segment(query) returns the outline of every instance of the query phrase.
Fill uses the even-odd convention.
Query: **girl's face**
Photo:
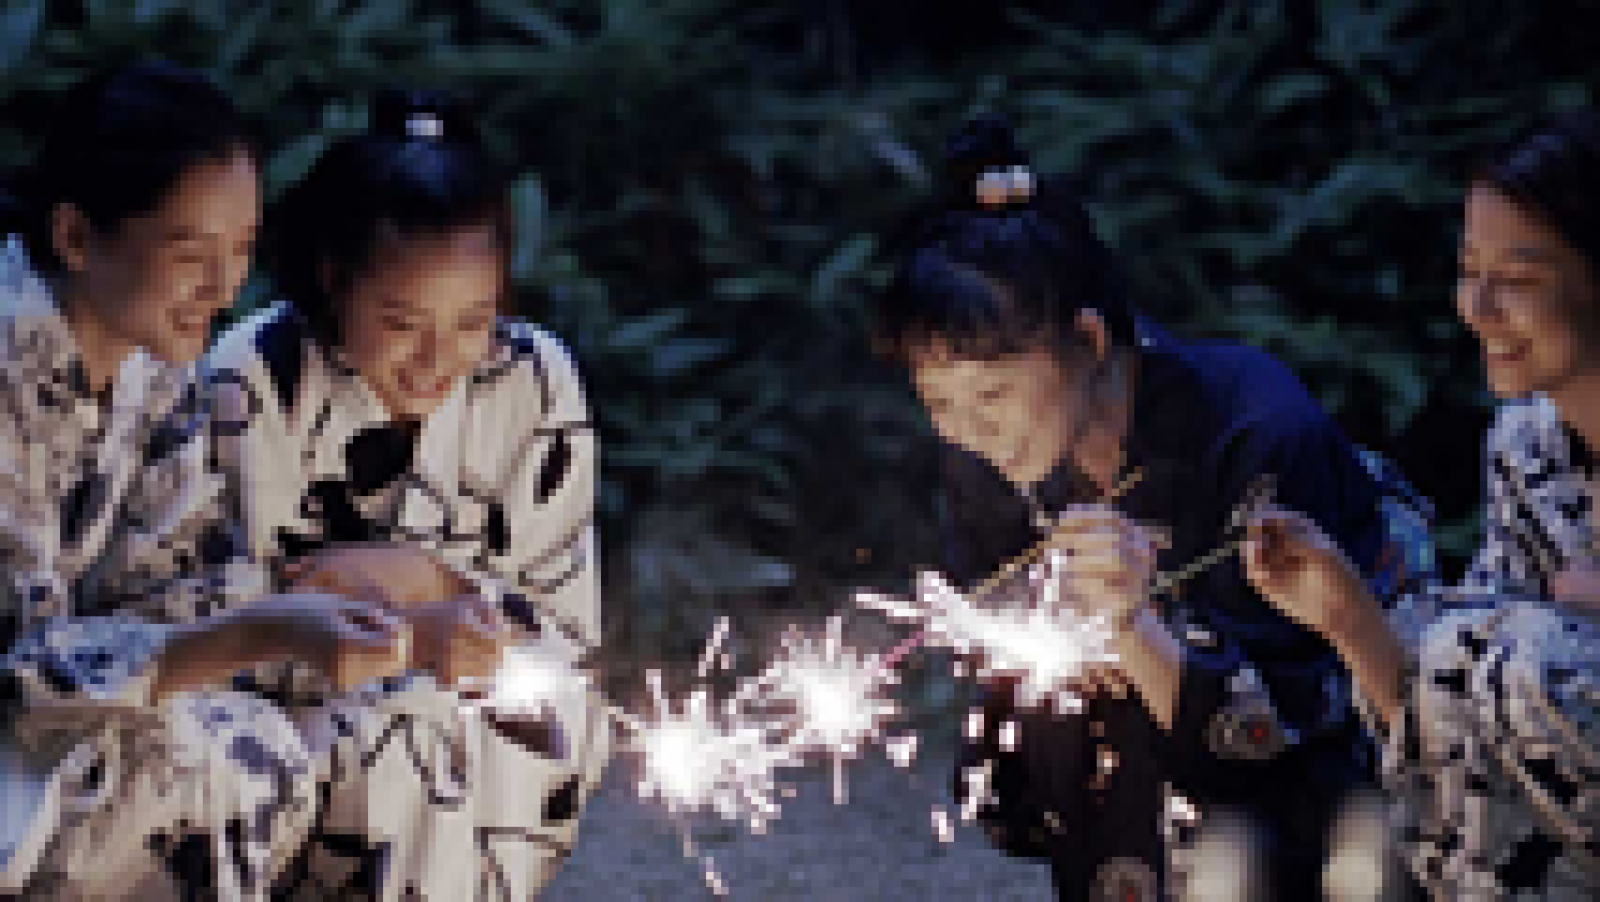
[[[1077,381],[1049,350],[1042,349],[985,360],[957,357],[943,341],[932,341],[911,356],[912,382],[939,435],[976,454],[997,468],[1007,480],[1018,486],[1030,485],[1047,476],[1063,456],[1082,402],[1073,387]]]
[[[66,206],[56,208],[56,247],[74,284],[75,294],[84,300],[106,337],[119,345],[142,347],[163,360],[181,365],[193,361],[204,351],[213,317],[232,304],[249,271],[260,214],[261,201],[257,168],[253,157],[242,149],[227,159],[197,163],[181,177],[165,200],[153,212],[126,220],[110,235],[98,235],[74,208]]]
[[[1582,253],[1539,219],[1487,184],[1475,183],[1467,199],[1457,295],[1458,314],[1481,342],[1490,389],[1503,399],[1535,392],[1557,393],[1600,365],[1600,306],[1593,273]]]
[[[459,381],[489,354],[503,286],[502,256],[491,226],[460,229],[446,236],[393,242],[378,252],[372,266],[343,294],[339,316],[343,348],[351,363],[395,418],[424,418],[438,408]]]

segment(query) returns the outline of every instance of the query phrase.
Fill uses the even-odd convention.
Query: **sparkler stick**
[[[1013,577],[1024,568],[1034,563],[1051,548],[1064,531],[1065,527],[1059,527],[1049,535],[1022,553],[1010,560],[975,589],[969,597],[975,600],[985,598]],[[915,632],[881,659],[884,667],[895,667],[903,658],[922,644],[926,638],[926,629]],[[1129,492],[1142,481],[1144,472],[1141,468],[1130,473],[1101,498],[1100,504],[1111,504]]]

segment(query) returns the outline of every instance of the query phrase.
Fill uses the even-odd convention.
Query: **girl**
[[[1170,891],[1162,827],[1166,782],[1195,803],[1214,837],[1177,864],[1195,895],[1206,881],[1225,880],[1224,898],[1316,899],[1336,810],[1368,781],[1363,741],[1337,660],[1318,636],[1274,612],[1250,589],[1235,561],[1223,562],[1146,604],[1151,569],[1176,570],[1225,541],[1231,513],[1264,474],[1371,566],[1384,539],[1377,486],[1337,427],[1279,363],[1247,347],[1179,342],[1133,312],[1110,250],[1096,238],[1085,210],[1058,180],[1036,182],[1003,121],[988,117],[971,123],[950,142],[948,196],[926,216],[879,310],[878,343],[905,367],[947,450],[951,533],[948,570],[968,585],[1058,528],[1069,556],[1063,593],[1115,622],[1119,665],[1077,715],[1015,709],[1004,686],[992,687],[984,707],[985,736],[965,753],[957,791],[974,767],[993,766],[990,832],[1007,851],[1049,859],[1060,899],[1158,899]],[[1111,507],[1086,507],[1136,472],[1143,478]],[[1018,724],[1015,751],[995,740],[1005,720]],[[1160,525],[1164,541],[1133,519]]]
[[[231,302],[248,269],[259,214],[258,155],[232,103],[196,74],[163,62],[141,62],[87,81],[66,95],[34,167],[17,179],[7,210],[9,239],[0,268],[0,563],[7,579],[0,588],[0,786],[5,792],[0,888],[34,898],[163,898],[175,894],[167,864],[196,892],[209,883],[224,900],[261,897],[294,848],[312,804],[310,759],[288,721],[263,699],[213,689],[237,669],[295,657],[342,686],[397,671],[404,627],[374,607],[327,595],[258,595],[262,584],[227,527],[223,487],[206,465],[208,432],[203,397],[185,388],[188,367],[202,352],[212,317]],[[193,830],[209,834],[213,866],[195,868]]]
[[[1576,900],[1600,897],[1600,569],[1594,547],[1593,449],[1600,445],[1600,198],[1600,115],[1586,109],[1561,119],[1494,154],[1473,178],[1466,203],[1456,307],[1482,344],[1491,390],[1505,401],[1488,436],[1486,537],[1462,584],[1421,594],[1417,606],[1439,614],[1419,639],[1387,622],[1380,607],[1354,576],[1336,541],[1294,512],[1269,512],[1253,520],[1248,560],[1250,578],[1273,604],[1328,638],[1351,668],[1375,725],[1386,734],[1384,775],[1404,814],[1406,858],[1436,900]]]
[[[426,899],[529,898],[549,876],[574,841],[577,818],[607,759],[610,726],[576,665],[598,641],[599,615],[593,519],[596,444],[578,374],[560,342],[530,325],[501,317],[513,240],[505,179],[489,164],[469,122],[439,96],[389,91],[376,101],[370,132],[335,143],[272,213],[267,257],[275,285],[288,298],[225,334],[212,354],[213,378],[223,410],[219,462],[243,483],[243,512],[251,548],[285,583],[379,593],[413,626],[413,671],[407,678],[339,697],[290,670],[266,690],[283,699],[333,764],[328,804],[307,857],[291,879],[298,892],[319,899],[351,883],[393,900],[411,891]],[[505,669],[493,681],[504,648],[511,665],[534,670],[536,685]]]

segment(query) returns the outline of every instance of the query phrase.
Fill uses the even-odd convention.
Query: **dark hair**
[[[390,241],[443,236],[474,225],[490,225],[507,266],[513,239],[506,176],[486,153],[471,117],[449,96],[433,91],[385,90],[374,101],[368,132],[337,141],[321,156],[308,174],[286,192],[269,215],[264,258],[276,288],[293,303],[320,340],[335,344],[339,339],[338,298],[369,268],[380,245]]]
[[[1487,184],[1541,218],[1584,256],[1591,268],[1591,274],[1600,285],[1600,119],[1595,110],[1586,107],[1565,112],[1492,152],[1478,169],[1473,179]]]
[[[987,359],[1037,346],[1042,338],[1061,356],[1071,355],[1079,340],[1074,324],[1079,309],[1094,309],[1106,320],[1114,345],[1131,346],[1135,340],[1134,310],[1117,255],[1100,239],[1075,187],[1061,175],[1034,179],[1031,196],[988,208],[979,202],[977,183],[983,172],[1029,166],[1004,118],[987,114],[968,122],[948,140],[945,150],[943,188],[926,209],[915,213],[897,242],[903,256],[890,286],[878,296],[873,341],[880,354],[904,364],[912,351],[938,338],[962,356]]]
[[[109,236],[128,219],[153,212],[164,202],[179,180],[196,164],[225,159],[242,150],[259,160],[258,140],[230,99],[201,74],[170,62],[150,58],[97,74],[73,86],[55,104],[51,123],[32,165],[14,173],[0,195],[0,224],[7,234],[19,234],[36,270],[57,274],[63,265],[53,245],[52,220],[55,207],[69,203],[80,210],[97,233]]]

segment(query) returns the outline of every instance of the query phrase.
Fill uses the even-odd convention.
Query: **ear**
[[[72,204],[62,203],[54,206],[51,212],[50,233],[52,247],[68,272],[76,274],[87,268],[93,236],[93,227],[81,210]]]
[[[1108,325],[1104,317],[1097,311],[1091,308],[1082,308],[1078,312],[1074,322],[1074,329],[1086,339],[1089,348],[1097,361],[1106,360],[1112,349],[1112,342]]]

